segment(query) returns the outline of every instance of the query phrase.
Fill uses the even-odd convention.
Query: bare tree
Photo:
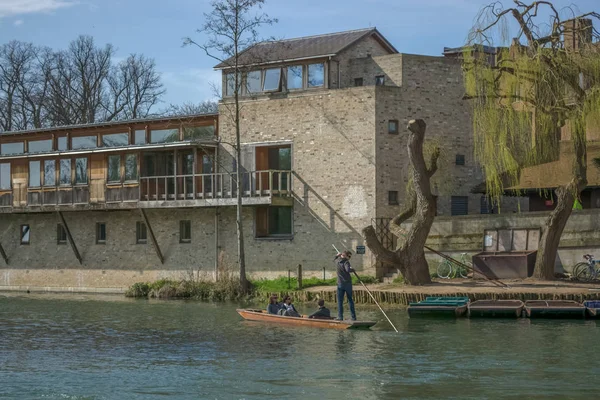
[[[240,52],[260,42],[258,30],[261,26],[275,24],[277,19],[271,19],[267,14],[261,13],[254,14],[255,10],[260,10],[264,4],[266,0],[215,0],[211,3],[212,11],[204,16],[204,25],[196,31],[208,37],[207,42],[199,43],[189,37],[184,39],[184,45],[194,45],[203,51],[210,57],[227,65],[228,72],[232,74],[231,82],[225,83],[232,88],[233,107],[229,108],[231,117],[235,127],[235,158],[237,162],[236,178],[237,184],[237,216],[236,220],[238,241],[238,262],[240,270],[240,283],[243,290],[249,289],[246,274],[242,213],[242,190],[241,167],[240,109],[239,98],[242,87],[241,74],[244,66],[240,62]]]
[[[535,269],[535,277],[545,279],[554,279],[554,269],[560,238],[576,200],[587,184],[587,153],[586,134],[587,124],[600,119],[600,51],[594,42],[600,38],[591,21],[600,19],[600,13],[591,13],[565,20],[550,1],[533,1],[529,3],[514,0],[514,7],[505,9],[496,1],[483,9],[470,36],[470,44],[494,45],[494,40],[513,38],[509,47],[501,47],[494,63],[490,63],[474,52],[465,54],[465,67],[466,97],[472,101],[474,109],[475,154],[484,167],[488,193],[497,198],[503,194],[506,185],[511,186],[517,184],[520,171],[523,167],[547,162],[560,150],[558,138],[562,127],[568,127],[571,133],[572,170],[570,180],[555,190],[556,206],[542,226]],[[566,9],[572,15],[576,15],[572,9]],[[549,14],[549,24],[544,14]]]
[[[178,116],[200,114],[218,113],[218,102],[210,100],[206,100],[199,103],[195,103],[187,102],[181,105],[177,105],[171,104],[164,110],[160,114],[167,116]]]
[[[362,232],[367,245],[379,261],[395,266],[405,279],[406,283],[413,285],[420,285],[431,283],[428,265],[424,252],[424,247],[436,214],[436,203],[432,194],[430,179],[437,170],[437,164],[440,153],[439,148],[435,147],[431,153],[430,166],[426,164],[423,152],[423,146],[426,129],[426,123],[420,119],[409,121],[408,130],[410,131],[407,144],[412,184],[406,209],[391,220],[390,225],[390,231],[403,241],[397,250],[390,250],[384,247],[378,238],[372,225],[364,228]],[[407,233],[401,228],[401,224],[412,217],[412,226]]]

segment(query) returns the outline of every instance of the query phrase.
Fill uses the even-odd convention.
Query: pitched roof
[[[239,65],[265,64],[278,62],[299,60],[330,56],[334,56],[361,39],[368,36],[373,35],[378,42],[391,53],[396,53],[398,52],[379,32],[376,28],[363,29],[311,36],[275,41],[261,42],[241,52],[238,61]],[[214,69],[224,69],[233,65],[233,56],[215,66]]]

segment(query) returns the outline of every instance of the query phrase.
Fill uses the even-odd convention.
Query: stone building
[[[428,124],[426,143],[442,148],[439,171],[434,178],[434,193],[437,197],[438,215],[459,215],[491,212],[483,197],[469,192],[483,178],[472,157],[472,135],[468,104],[461,100],[464,92],[460,63],[454,58],[401,54],[374,28],[258,44],[242,54],[241,131],[243,145],[240,165],[232,158],[235,129],[230,114],[233,76],[228,62],[216,66],[223,74],[223,95],[218,114],[142,120],[4,133],[0,137],[0,245],[0,288],[34,286],[119,289],[137,282],[169,277],[178,278],[194,273],[214,274],[219,265],[236,269],[235,189],[234,180],[236,168],[242,168],[245,237],[248,274],[255,277],[280,276],[302,264],[306,275],[332,276],[333,246],[354,250],[353,266],[366,274],[386,275],[365,247],[360,232],[366,225],[383,223],[402,209],[409,177],[405,128],[409,120],[422,117]]]

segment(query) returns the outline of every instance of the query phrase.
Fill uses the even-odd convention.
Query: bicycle
[[[579,262],[573,267],[572,274],[575,278],[582,280],[593,280],[597,279],[600,268],[596,268],[596,264],[600,261],[595,260],[594,256],[590,254],[586,254],[582,257],[587,261],[585,262]]]
[[[445,259],[438,265],[437,270],[437,274],[439,278],[446,279],[453,279],[459,277],[467,279],[469,273],[472,269],[472,262],[468,261],[467,257],[467,253],[461,253],[461,257],[459,260],[461,264],[456,263],[449,260]],[[463,264],[469,267],[469,269],[462,265]]]

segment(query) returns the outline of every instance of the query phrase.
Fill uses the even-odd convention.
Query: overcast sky
[[[198,102],[213,97],[209,83],[218,81],[218,73],[211,70],[215,62],[197,49],[181,46],[183,37],[192,36],[201,43],[204,39],[194,31],[203,22],[203,13],[210,10],[210,0],[0,0],[0,42],[4,43],[14,39],[61,49],[80,34],[92,35],[100,46],[110,42],[116,49],[117,61],[132,53],[141,53],[155,59],[167,91],[164,103]],[[375,26],[400,52],[430,55],[441,55],[444,46],[457,47],[464,44],[468,32],[479,10],[492,0],[267,0],[264,11],[279,20],[278,24],[261,30],[265,37],[292,38]],[[593,6],[600,12],[600,0],[555,0],[557,8],[574,5],[581,13],[591,11]]]

